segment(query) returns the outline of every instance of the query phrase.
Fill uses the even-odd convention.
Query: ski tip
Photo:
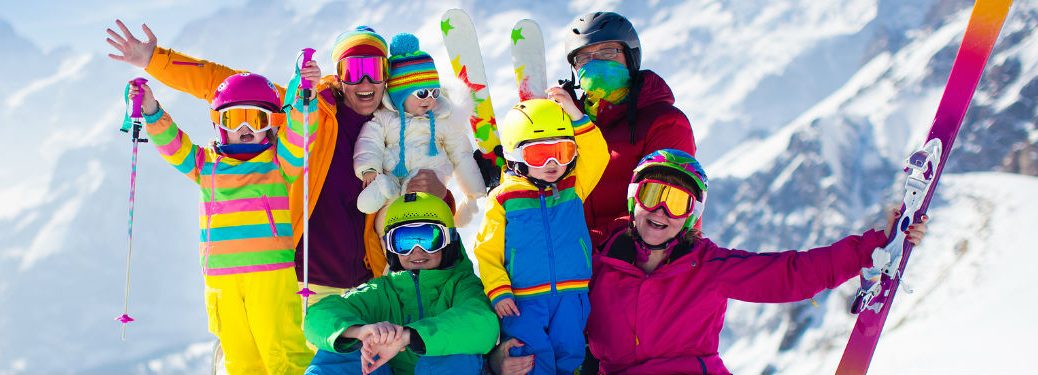
[[[308,288],[302,288],[301,290],[296,293],[297,294],[305,298],[307,298],[311,296],[317,294]]]
[[[127,314],[123,314],[113,319],[120,322],[123,324],[127,324],[136,320],[134,319]]]

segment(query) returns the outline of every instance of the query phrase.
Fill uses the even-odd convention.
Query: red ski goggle
[[[531,167],[544,167],[549,161],[554,160],[561,165],[567,165],[573,162],[577,154],[577,149],[575,141],[568,139],[553,140],[529,143],[521,146],[514,151],[511,159],[515,161],[520,161]]]
[[[388,78],[388,63],[386,58],[381,56],[349,56],[338,61],[337,66],[337,74],[339,78],[343,83],[351,85],[359,84],[366,77],[374,84],[381,84]]]
[[[654,211],[662,206],[669,217],[676,218],[686,218],[694,212],[697,202],[695,195],[691,192],[683,188],[660,181],[651,179],[645,179],[636,184],[632,184],[635,189],[634,199],[637,204],[647,211]]]

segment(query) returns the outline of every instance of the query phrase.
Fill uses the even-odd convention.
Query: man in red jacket
[[[576,72],[576,79],[584,93],[580,100],[585,111],[602,131],[607,142],[611,157],[600,184],[585,201],[585,215],[595,247],[601,246],[611,222],[627,214],[626,199],[626,186],[638,161],[645,155],[661,149],[679,149],[695,156],[696,146],[688,117],[674,105],[675,99],[669,86],[660,76],[650,70],[641,70],[641,50],[638,35],[631,22],[621,15],[611,12],[595,12],[578,17],[567,28],[565,44],[568,62]]]

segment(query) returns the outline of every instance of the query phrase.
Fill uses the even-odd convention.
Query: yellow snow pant
[[[315,353],[308,348],[301,329],[302,317],[302,300],[296,293],[297,285],[294,267],[275,270],[205,277],[205,291],[206,305],[209,318],[209,330],[218,337],[223,348],[225,365],[228,374],[303,374]]]

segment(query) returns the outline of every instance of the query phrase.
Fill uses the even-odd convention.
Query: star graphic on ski
[[[520,27],[517,27],[512,30],[511,35],[511,39],[513,43],[513,45],[517,45],[518,41],[526,38],[522,35],[522,30],[524,30]]]
[[[444,36],[446,36],[450,30],[454,29],[455,27],[450,24],[450,19],[448,18],[443,20],[442,20],[440,24],[440,28]]]

